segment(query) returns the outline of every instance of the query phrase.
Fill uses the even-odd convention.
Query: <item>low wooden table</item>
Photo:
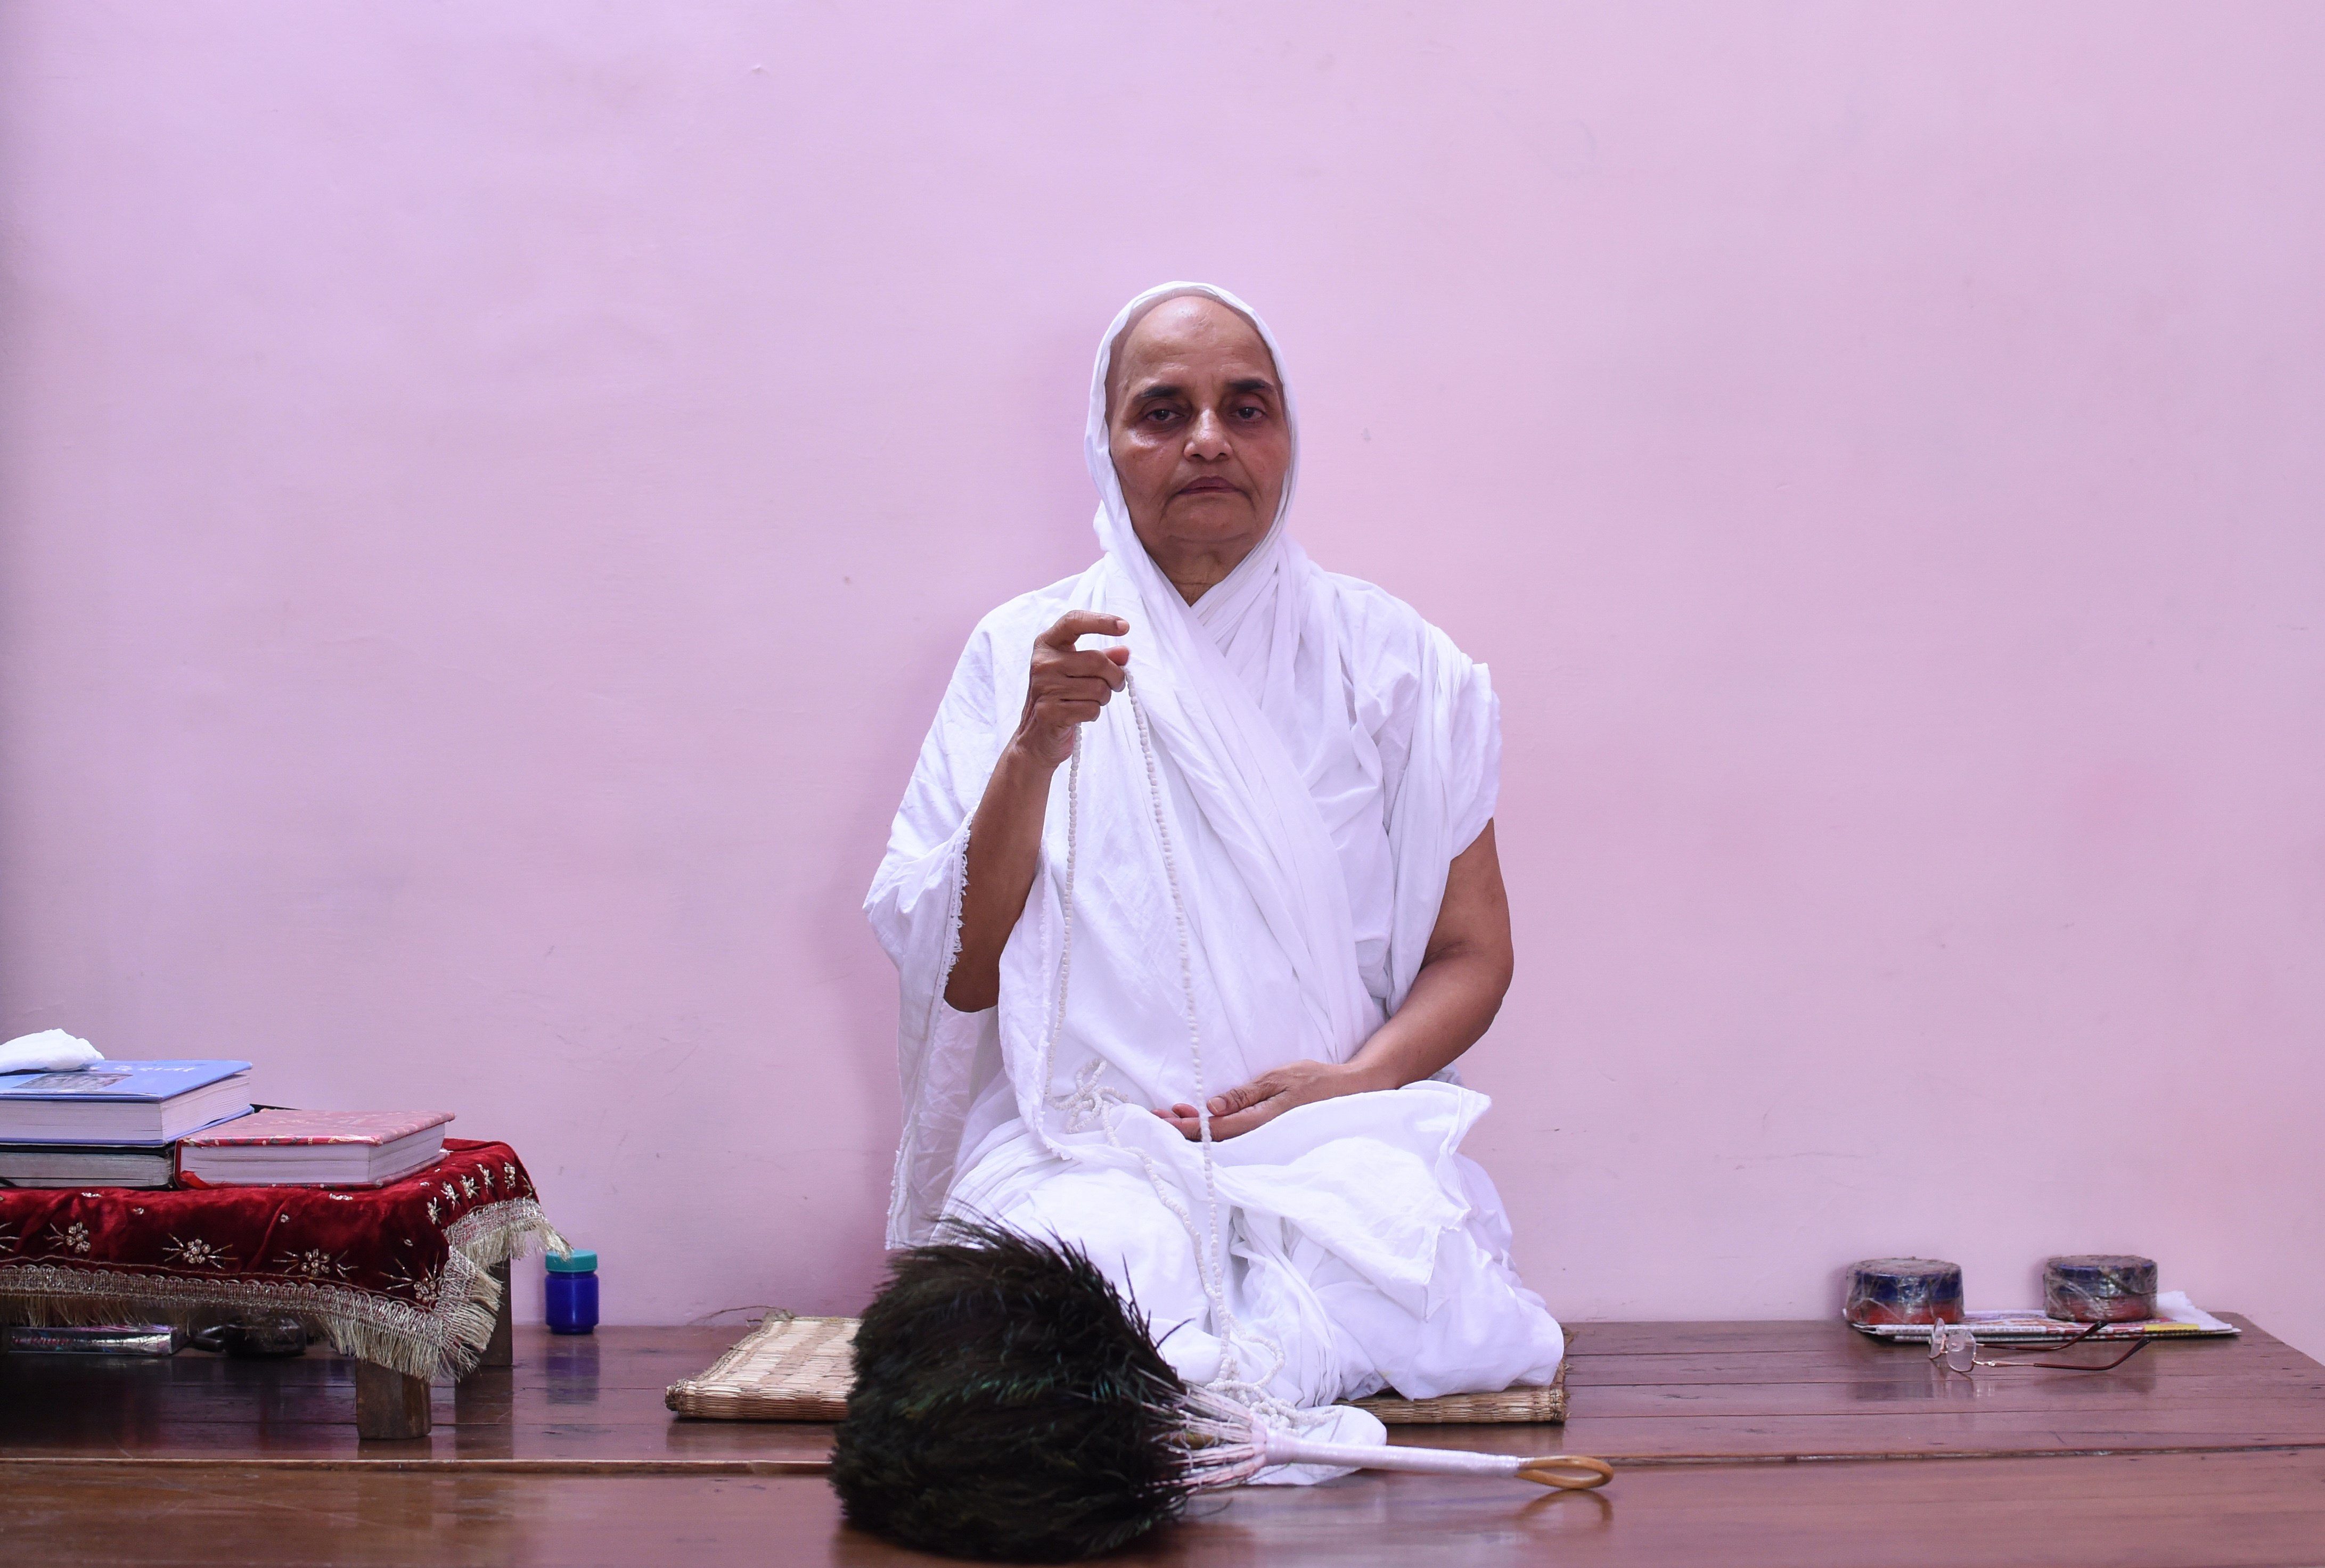
[[[535,1241],[562,1245],[542,1215],[524,1166],[505,1143],[447,1138],[442,1157],[424,1169],[375,1189],[296,1187],[0,1189],[0,1324],[169,1323],[190,1327],[240,1317],[296,1316],[315,1335],[357,1356],[357,1428],[363,1437],[409,1440],[430,1431],[429,1382],[459,1379],[479,1365],[507,1365],[510,1341],[507,1259]],[[90,1369],[115,1358],[53,1357]]]

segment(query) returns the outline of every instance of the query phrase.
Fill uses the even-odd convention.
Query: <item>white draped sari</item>
[[[984,618],[963,653],[921,754],[866,909],[901,974],[904,1118],[888,1225],[892,1246],[924,1241],[948,1210],[1075,1242],[1148,1314],[1165,1355],[1190,1380],[1243,1379],[1309,1408],[1393,1386],[1409,1398],[1549,1380],[1563,1353],[1561,1329],[1510,1267],[1507,1222],[1488,1177],[1458,1149],[1488,1102],[1451,1077],[1304,1105],[1212,1148],[1208,1181],[1200,1148],[1143,1108],[1200,1100],[1296,1059],[1346,1061],[1405,999],[1434,927],[1451,862],[1491,818],[1499,777],[1498,712],[1486,673],[1405,604],[1374,586],[1317,569],[1285,530],[1292,483],[1267,538],[1221,583],[1188,606],[1135,540],[1111,464],[1104,403],[1109,347],[1132,312],[1168,292],[1204,291],[1258,319],[1224,291],[1175,283],[1134,300],[1101,340],[1086,449],[1102,498],[1096,526],[1105,555],[1081,575],[1013,601]],[[942,1000],[957,942],[969,822],[1023,709],[1034,638],[1071,608],[1111,612],[1127,622],[1135,695],[1149,723],[1161,824],[1132,705],[1119,696],[1083,730],[1071,957],[1063,1011],[1050,1040],[1061,978],[1070,770],[1053,778],[1039,872],[1001,959],[998,1006],[964,1015]],[[1207,1281],[1201,1266],[1214,1214],[1227,1261]],[[1342,1413],[1343,1441],[1379,1435],[1369,1416]],[[1200,1044],[1200,1078],[1187,1021],[1190,978]]]

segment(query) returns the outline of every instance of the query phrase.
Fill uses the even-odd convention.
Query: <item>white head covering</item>
[[[1144,613],[1133,613],[1133,645],[1148,642],[1148,657],[1134,657],[1132,673],[1174,761],[1185,770],[1210,827],[1226,842],[1269,924],[1300,968],[1316,1049],[1338,1057],[1354,1049],[1379,1021],[1351,958],[1355,939],[1348,890],[1329,826],[1319,814],[1312,787],[1338,776],[1343,788],[1367,783],[1344,696],[1337,624],[1309,558],[1289,534],[1287,521],[1297,481],[1297,413],[1282,352],[1262,318],[1236,295],[1209,284],[1181,280],[1148,289],[1122,308],[1099,340],[1084,438],[1086,460],[1100,497],[1093,526],[1113,567],[1134,588]],[[1126,326],[1153,304],[1185,294],[1214,299],[1250,321],[1274,361],[1280,404],[1293,445],[1276,514],[1257,546],[1190,607],[1135,534],[1112,457],[1107,403],[1113,352]]]
[[[1288,523],[1299,468],[1298,420],[1283,355],[1264,321],[1236,295],[1208,284],[1181,281],[1159,285],[1138,295],[1118,313],[1098,346],[1085,442],[1086,461],[1101,499],[1093,525],[1102,546],[1136,581],[1144,597],[1161,593],[1181,598],[1146,553],[1133,527],[1113,463],[1107,407],[1112,353],[1127,325],[1152,306],[1170,298],[1190,295],[1211,298],[1245,317],[1260,337],[1275,365],[1279,401],[1292,445],[1276,513],[1268,530],[1245,558],[1191,606],[1194,621],[1204,628],[1261,706],[1280,727],[1299,728],[1297,696],[1292,687],[1294,627],[1290,614],[1254,615],[1256,608],[1277,600],[1274,590],[1284,577],[1301,578],[1307,568],[1307,558],[1289,534]]]
[[[1211,285],[1182,281],[1158,285],[1138,295],[1121,309],[1100,341],[1094,371],[1085,441],[1086,463],[1101,498],[1094,525],[1102,547],[1123,559],[1146,555],[1133,528],[1112,458],[1108,401],[1112,352],[1128,325],[1153,306],[1173,297],[1196,296],[1212,299],[1236,311],[1253,326],[1269,352],[1275,367],[1283,420],[1292,437],[1292,450],[1275,515],[1266,534],[1237,567],[1197,602],[1197,618],[1206,625],[1233,627],[1248,607],[1256,588],[1274,574],[1296,484],[1298,466],[1297,419],[1281,348],[1256,313],[1235,295]],[[1153,575],[1167,587],[1171,586],[1157,569]]]

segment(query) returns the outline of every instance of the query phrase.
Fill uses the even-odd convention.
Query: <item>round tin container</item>
[[[1843,1315],[1848,1323],[1866,1324],[1926,1324],[1961,1322],[1963,1314],[1962,1271],[1957,1264],[1941,1260],[1909,1258],[1889,1258],[1859,1261],[1847,1269],[1847,1296]]]
[[[2045,1312],[2052,1318],[2081,1323],[2137,1322],[2154,1318],[2158,1269],[2153,1259],[2132,1255],[2070,1255],[2049,1258],[2044,1268]]]

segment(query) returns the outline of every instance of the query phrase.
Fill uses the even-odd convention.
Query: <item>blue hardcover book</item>
[[[170,1144],[189,1132],[249,1111],[247,1062],[212,1060],[105,1061],[75,1071],[0,1074],[0,1142],[151,1147]]]

